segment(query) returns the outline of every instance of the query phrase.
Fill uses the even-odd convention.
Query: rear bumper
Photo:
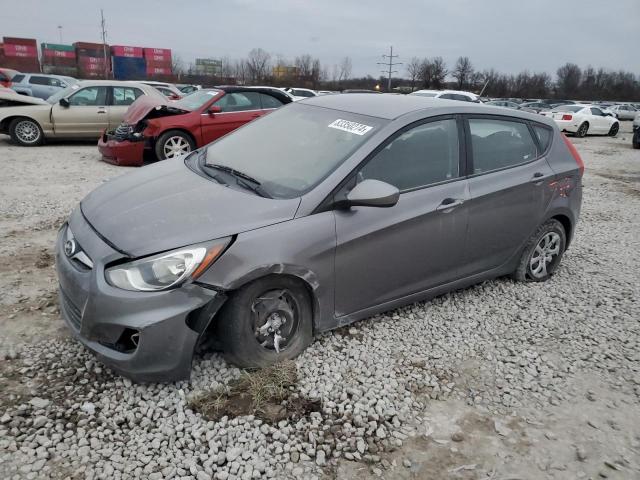
[[[572,120],[570,121],[553,119],[561,131],[565,131],[571,133],[576,133],[579,127],[579,125]]]
[[[144,141],[135,141],[124,140],[120,141],[112,138],[109,138],[107,134],[103,134],[98,141],[98,149],[102,155],[102,159],[106,162],[121,166],[142,166],[143,162],[145,145]]]
[[[56,267],[59,284],[59,296],[61,313],[74,337],[95,354],[100,361],[117,372],[137,382],[162,382],[189,379],[193,353],[200,336],[226,298],[224,294],[195,284],[188,284],[176,289],[159,292],[131,292],[112,287],[104,280],[104,265],[123,255],[109,248],[83,221],[77,210],[69,220],[76,242],[94,263],[92,268],[83,267],[64,253],[65,232],[69,226],[65,224],[59,232],[56,247]],[[134,343],[130,337],[135,333],[137,338]]]

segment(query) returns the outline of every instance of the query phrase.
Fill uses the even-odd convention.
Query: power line
[[[382,73],[388,74],[388,87],[387,89],[390,93],[391,89],[391,77],[393,73],[398,73],[398,71],[392,68],[398,65],[402,65],[402,62],[393,62],[394,58],[398,58],[400,55],[393,55],[393,48],[394,47],[390,46],[390,55],[383,54],[382,56],[383,60],[388,58],[388,63],[387,61],[383,62],[377,62],[378,65],[385,65],[389,70],[381,70]]]

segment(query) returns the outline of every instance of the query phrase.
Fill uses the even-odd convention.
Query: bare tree
[[[470,81],[473,74],[473,67],[468,57],[464,57],[460,56],[457,61],[453,71],[452,70],[452,75],[457,81],[458,90],[464,88]]]
[[[420,62],[419,73],[419,77],[421,80],[424,88],[429,88],[432,86],[433,80],[434,67],[432,62],[426,58]]]
[[[321,81],[322,72],[322,68],[320,60],[316,58],[312,63],[311,76],[312,88],[317,89],[320,81]]]
[[[185,64],[183,60],[179,55],[173,54],[171,63],[172,73],[180,79],[186,72]]]
[[[256,83],[262,82],[267,76],[270,58],[270,54],[261,48],[254,48],[249,53],[247,60],[248,71],[251,82]]]
[[[229,79],[235,77],[234,66],[233,62],[229,56],[224,56],[221,60],[220,76],[225,79]]]
[[[417,57],[413,57],[407,65],[407,71],[411,79],[411,89],[413,92],[416,79],[420,77],[421,70],[422,64],[421,60]]]
[[[447,74],[449,73],[446,67],[446,64],[443,58],[438,56],[431,59],[432,69],[432,83],[434,88],[438,89],[442,89],[444,86]]]
[[[349,56],[345,56],[341,61],[339,67],[339,81],[343,81],[348,79],[351,77],[352,67],[352,62]]]
[[[556,88],[558,94],[567,98],[572,98],[577,96],[582,74],[582,71],[578,65],[570,63],[567,63],[557,70],[557,75],[558,79]]]
[[[246,61],[242,59],[236,60],[233,66],[234,75],[239,85],[245,85],[247,81],[248,77],[248,65]]]
[[[313,65],[313,58],[308,54],[303,54],[303,55],[296,57],[294,64],[297,69],[298,77],[303,80],[307,80],[311,78]]]

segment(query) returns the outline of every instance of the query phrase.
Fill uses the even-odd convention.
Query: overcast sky
[[[187,63],[198,57],[243,57],[254,47],[261,47],[273,55],[282,55],[291,59],[304,52],[320,58],[323,64],[330,66],[348,54],[352,59],[354,76],[379,74],[378,62],[391,44],[400,56],[396,61],[406,62],[414,56],[442,56],[450,67],[460,55],[468,55],[476,69],[494,68],[509,74],[523,70],[555,72],[558,66],[566,62],[628,70],[640,75],[640,0],[405,0],[395,1],[367,0],[363,1],[337,0],[300,1],[292,0],[170,0],[111,0],[107,2],[55,0],[0,0],[0,35],[37,38],[39,42],[59,42],[58,25],[62,25],[63,42],[100,41],[99,8],[104,7],[109,44],[170,48]],[[400,73],[406,75],[405,65],[400,65]]]

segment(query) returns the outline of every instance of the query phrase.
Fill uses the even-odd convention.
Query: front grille
[[[117,140],[121,141],[126,139],[130,136],[133,131],[133,127],[129,125],[123,123],[118,126],[114,132],[114,138]]]
[[[71,300],[60,287],[62,302],[61,308],[62,307],[66,316],[71,323],[75,330],[80,331],[82,320],[82,315],[80,310]]]

